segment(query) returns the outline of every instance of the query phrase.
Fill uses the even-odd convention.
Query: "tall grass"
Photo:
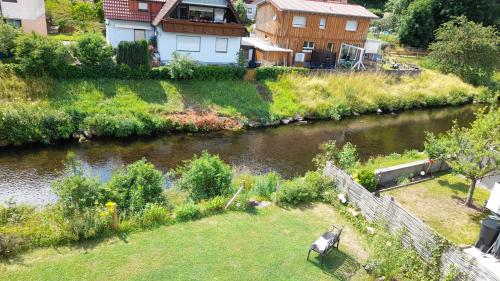
[[[272,93],[273,99],[271,106],[271,115],[277,118],[292,116],[297,113],[311,117],[331,118],[338,119],[353,112],[372,112],[380,109],[389,111],[431,106],[456,105],[466,103],[483,90],[476,88],[465,83],[455,76],[442,74],[432,71],[424,71],[421,75],[414,77],[405,77],[399,78],[382,74],[368,73],[355,73],[311,76],[285,75],[276,81],[265,81],[266,85]]]

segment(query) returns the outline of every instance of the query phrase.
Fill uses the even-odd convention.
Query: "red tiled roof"
[[[127,20],[138,21],[151,22],[155,17],[157,13],[145,12],[139,12],[131,11],[130,6],[129,0],[104,0],[103,5],[106,19],[112,19]],[[153,2],[164,2],[164,0],[156,0]]]

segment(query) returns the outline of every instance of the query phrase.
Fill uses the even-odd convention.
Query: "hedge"
[[[275,80],[281,75],[290,73],[295,74],[307,74],[309,71],[309,69],[300,67],[289,67],[277,66],[274,66],[270,67],[262,67],[256,68],[256,80],[270,80],[268,79]]]

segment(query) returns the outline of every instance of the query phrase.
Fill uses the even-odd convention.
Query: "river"
[[[286,177],[302,174],[306,171],[314,168],[311,161],[319,151],[319,144],[334,138],[340,144],[351,142],[357,146],[361,158],[366,159],[371,156],[401,152],[408,149],[422,149],[426,130],[436,133],[447,131],[455,119],[462,125],[470,124],[474,117],[473,113],[478,107],[470,105],[462,107],[406,111],[398,114],[368,115],[349,118],[339,121],[316,121],[306,125],[294,124],[272,128],[255,129],[238,132],[219,132],[200,134],[157,136],[111,140],[102,139],[84,143],[66,143],[54,145],[40,145],[0,148],[0,203],[11,199],[18,203],[27,203],[42,206],[57,199],[51,191],[50,185],[63,169],[63,162],[68,151],[73,151],[84,164],[87,171],[106,181],[114,169],[145,157],[159,169],[165,172],[204,150],[217,154],[224,160],[240,169],[247,169],[255,173],[260,173],[274,170]]]

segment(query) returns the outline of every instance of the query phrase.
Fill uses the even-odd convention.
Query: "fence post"
[[[242,185],[230,200],[226,205],[224,209],[227,209],[233,202],[236,198],[241,192],[245,187],[245,182],[243,179],[242,184]]]
[[[278,205],[279,205],[279,196],[280,186],[280,182],[279,180],[276,186],[275,199],[275,204]]]

